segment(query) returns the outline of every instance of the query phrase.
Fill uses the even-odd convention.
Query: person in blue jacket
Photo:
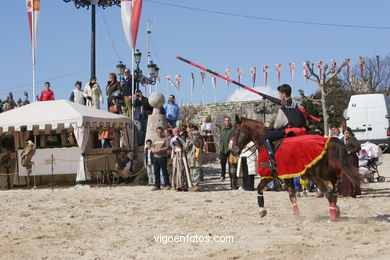
[[[175,103],[175,97],[174,95],[170,95],[168,101],[163,107],[165,111],[165,116],[168,122],[170,128],[177,128],[176,123],[180,116],[180,110],[179,106]]]

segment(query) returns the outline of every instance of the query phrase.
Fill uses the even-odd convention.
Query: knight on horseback
[[[270,131],[264,136],[264,144],[269,158],[269,162],[262,162],[261,165],[270,169],[273,178],[276,179],[277,177],[277,167],[275,157],[275,149],[274,142],[283,138],[292,136],[296,136],[300,135],[307,134],[308,130],[307,125],[307,114],[304,108],[292,100],[291,95],[292,89],[288,84],[284,84],[280,86],[279,85],[278,89],[282,105],[280,105],[276,119],[274,124],[272,125],[268,122],[265,123],[265,126],[269,128]]]

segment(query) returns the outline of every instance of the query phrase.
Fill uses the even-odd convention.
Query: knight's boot
[[[264,144],[268,155],[269,161],[269,163],[263,163],[265,162],[260,163],[263,167],[267,167],[271,171],[273,179],[277,179],[277,167],[275,157],[275,149],[273,143],[271,142],[268,139],[264,141]]]

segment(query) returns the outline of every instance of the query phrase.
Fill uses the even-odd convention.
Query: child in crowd
[[[155,180],[153,164],[154,164],[154,156],[152,150],[152,142],[149,138],[146,142],[146,146],[144,152],[145,156],[145,166],[147,171],[148,179],[148,185],[150,186],[154,185],[154,178]]]

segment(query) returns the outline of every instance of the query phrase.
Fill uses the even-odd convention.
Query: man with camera
[[[134,116],[135,124],[137,125],[138,133],[137,135],[138,139],[138,144],[139,146],[144,144],[145,134],[146,136],[146,130],[148,118],[149,115],[152,114],[153,109],[150,105],[147,98],[143,96],[141,91],[137,90],[135,93],[133,100],[134,112]]]

